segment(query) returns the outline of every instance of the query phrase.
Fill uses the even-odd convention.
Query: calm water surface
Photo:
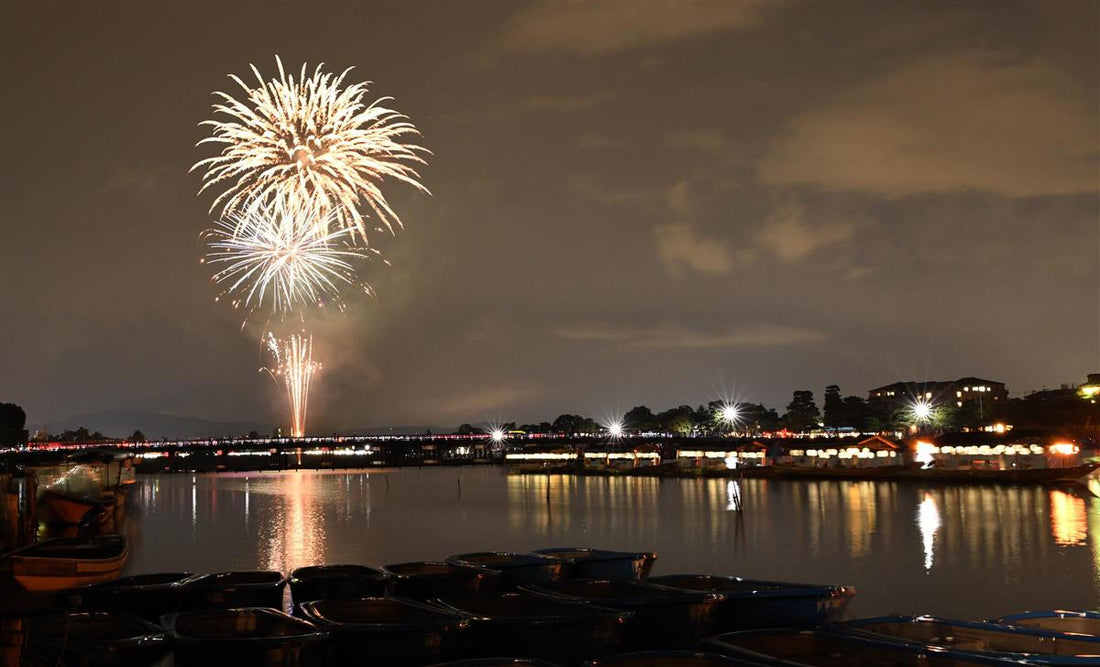
[[[1083,488],[923,486],[916,484],[829,481],[693,480],[508,475],[504,469],[469,467],[349,472],[299,472],[147,476],[131,494],[134,509],[127,527],[133,548],[126,573],[161,571],[288,570],[316,563],[362,563],[370,565],[437,559],[456,553],[490,550],[526,551],[547,546],[586,546],[657,551],[656,574],[711,573],[760,578],[855,585],[858,593],[850,609],[856,617],[889,613],[932,613],[956,617],[987,618],[1027,609],[1100,607],[1100,498]],[[744,512],[732,511],[739,492]]]

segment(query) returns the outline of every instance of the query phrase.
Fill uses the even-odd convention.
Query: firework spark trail
[[[222,101],[213,105],[214,111],[230,118],[226,120],[208,120],[201,123],[212,128],[213,135],[198,142],[223,146],[219,155],[201,160],[191,168],[203,170],[201,193],[209,188],[226,187],[210,207],[227,213],[267,204],[279,193],[294,201],[315,201],[326,211],[334,212],[337,225],[356,229],[363,244],[368,243],[366,226],[358,205],[364,201],[390,232],[402,223],[385,199],[380,186],[387,176],[427,192],[416,170],[430,151],[409,140],[420,134],[407,117],[381,105],[388,97],[366,104],[367,82],[342,87],[350,68],[337,76],[321,72],[321,64],[308,76],[304,63],[297,79],[287,75],[278,56],[279,77],[266,82],[254,66],[250,66],[259,84],[254,89],[234,75],[229,75],[245,92],[244,102],[224,92],[215,93]]]
[[[292,334],[285,339],[277,339],[270,331],[267,335],[267,347],[275,363],[274,368],[262,368],[278,383],[282,383],[286,389],[291,415],[291,437],[302,437],[305,432],[309,390],[314,376],[323,367],[312,359],[312,336]]]
[[[334,213],[321,214],[316,207],[300,201],[289,202],[279,194],[271,204],[263,208],[254,207],[243,213],[231,212],[205,235],[210,249],[204,261],[219,268],[211,280],[224,288],[222,294],[231,298],[234,306],[253,311],[269,302],[275,314],[282,315],[301,306],[323,306],[326,301],[340,305],[340,289],[357,283],[370,292],[357,278],[355,264],[365,257],[363,250],[354,251],[347,246],[353,231],[345,227],[329,232],[328,227]]]

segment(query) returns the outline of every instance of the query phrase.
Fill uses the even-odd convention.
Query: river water
[[[361,563],[376,566],[403,561],[440,559],[450,554],[491,550],[526,551],[549,546],[582,546],[658,552],[654,574],[709,573],[778,580],[854,585],[858,592],[849,610],[854,617],[893,613],[931,613],[960,618],[989,618],[1027,609],[1100,608],[1100,498],[1085,488],[1065,489],[1036,487],[924,486],[913,483],[824,481],[708,480],[511,475],[497,466],[332,472],[326,471],[142,476],[131,494],[132,512],[126,526],[133,550],[125,574],[161,571],[288,570],[317,563]]]

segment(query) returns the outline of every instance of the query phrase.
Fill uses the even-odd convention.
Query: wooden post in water
[[[37,496],[38,480],[37,475],[33,470],[28,472],[25,478],[25,498],[23,518],[22,545],[30,544],[36,541],[37,533]]]

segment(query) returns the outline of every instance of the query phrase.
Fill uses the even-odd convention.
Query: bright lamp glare
[[[739,417],[739,411],[736,405],[725,405],[721,410],[721,416],[722,420],[728,423],[735,423]]]
[[[491,437],[493,441],[498,443],[503,441],[505,436],[504,431],[498,428],[491,431]]]
[[[623,426],[621,422],[616,421],[612,423],[608,426],[608,431],[611,436],[616,438],[622,436],[623,432]]]
[[[933,408],[930,402],[919,400],[914,403],[911,409],[914,416],[918,421],[925,421],[931,417]]]

